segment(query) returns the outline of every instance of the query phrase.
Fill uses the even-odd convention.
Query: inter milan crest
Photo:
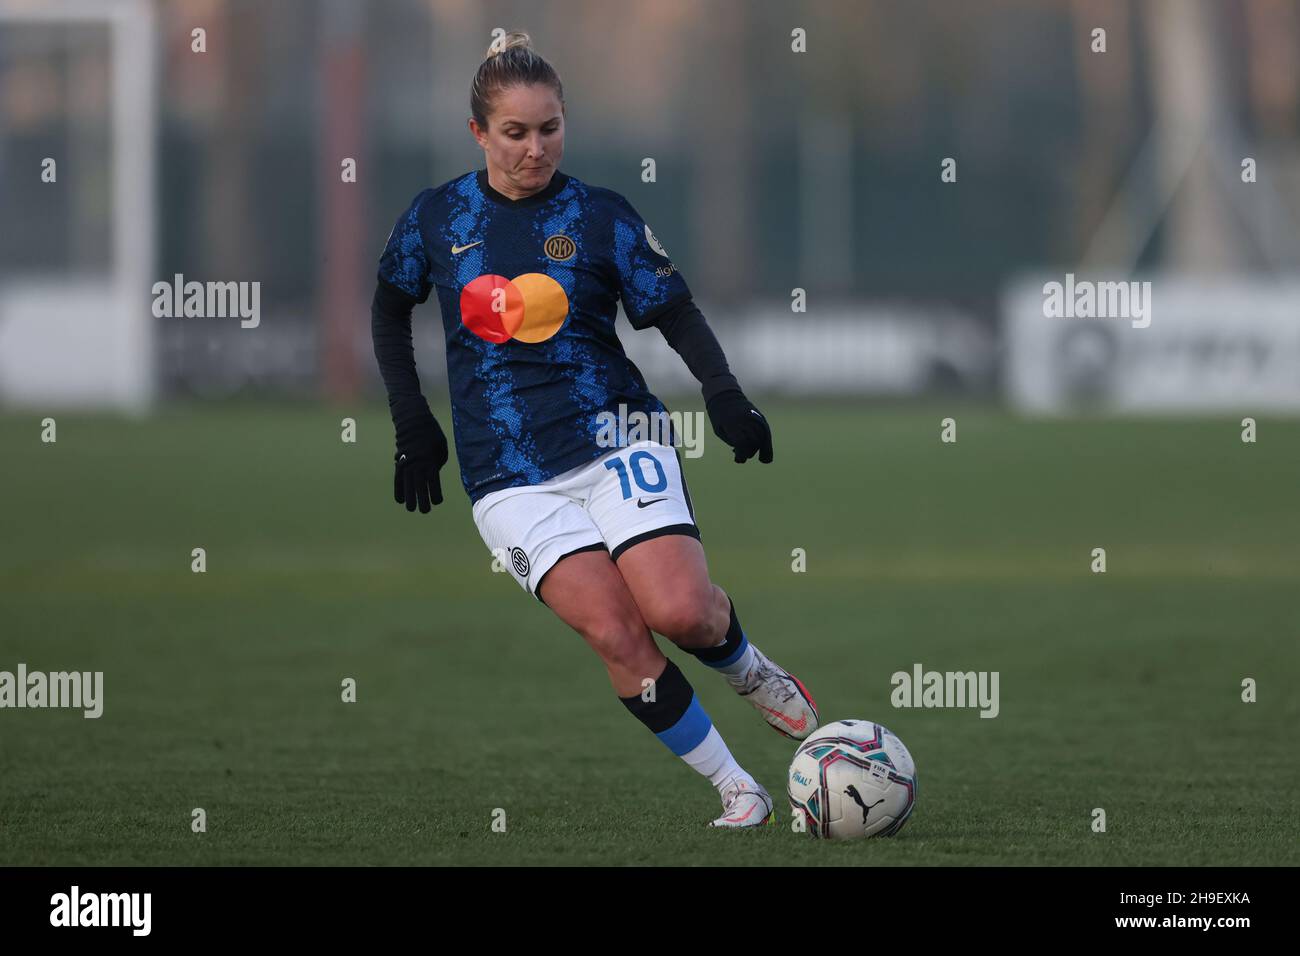
[[[562,234],[555,234],[545,239],[544,250],[547,257],[555,261],[566,261],[572,258],[576,252],[576,245],[572,239]]]

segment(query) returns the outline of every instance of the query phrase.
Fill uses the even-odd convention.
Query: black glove
[[[762,415],[739,389],[731,389],[715,395],[706,401],[706,409],[715,433],[721,440],[734,449],[736,463],[743,463],[757,453],[761,463],[769,463],[773,461],[772,439],[769,425]]]
[[[405,504],[407,511],[414,512],[418,505],[420,513],[428,513],[433,505],[442,504],[443,498],[438,470],[448,461],[449,453],[447,441],[438,423],[430,412],[424,415],[398,429],[395,460],[394,495],[396,503]]]

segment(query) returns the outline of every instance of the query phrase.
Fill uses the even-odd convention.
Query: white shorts
[[[658,443],[645,441],[614,449],[590,462],[539,484],[501,489],[475,501],[472,511],[475,523],[490,552],[497,556],[521,586],[540,599],[539,588],[547,572],[562,558],[584,551],[606,550],[615,561],[630,546],[661,535],[684,534],[700,538],[676,449]]]

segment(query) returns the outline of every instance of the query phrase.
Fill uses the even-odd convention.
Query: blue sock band
[[[745,652],[749,646],[747,639],[742,632],[739,643],[734,652],[724,659],[719,661],[704,661],[707,665],[716,668],[723,668],[735,663]]]
[[[696,698],[693,689],[684,675],[672,661],[668,659],[662,672],[656,679],[653,693],[648,700],[639,695],[620,698],[625,707],[666,745],[675,754],[679,756],[692,750],[704,740],[712,726],[711,720]]]
[[[689,706],[678,722],[668,729],[655,735],[676,755],[681,756],[697,747],[706,737],[713,726],[710,717],[693,694]]]

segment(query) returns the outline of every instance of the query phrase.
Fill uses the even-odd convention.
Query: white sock
[[[739,766],[716,728],[711,727],[704,739],[695,748],[680,756],[686,763],[701,774],[709,778],[714,788],[720,788],[722,783],[734,775],[752,782],[752,778]]]

